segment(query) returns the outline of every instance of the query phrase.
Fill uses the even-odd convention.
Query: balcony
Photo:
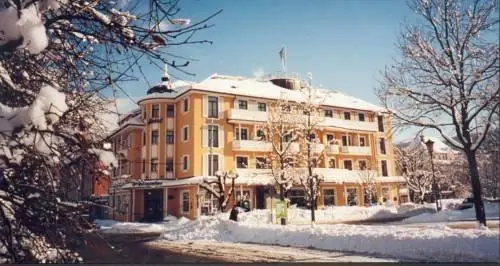
[[[370,147],[362,146],[342,146],[341,148],[341,152],[344,153],[354,154],[367,155],[371,155],[371,151]]]
[[[319,126],[326,127],[331,127],[349,129],[353,130],[372,131],[376,131],[378,130],[377,123],[373,122],[361,121],[349,120],[345,120],[336,118],[326,117],[321,117],[321,119],[319,123]]]
[[[262,122],[267,122],[268,120],[268,114],[269,113],[260,111],[254,110],[236,109],[234,108],[229,110],[228,114],[228,118],[231,123],[231,120],[236,121],[243,121]]]
[[[260,151],[264,152],[268,152],[272,151],[272,146],[271,142],[262,141],[258,140],[233,140],[233,150],[242,151],[252,151],[256,152]]]
[[[329,144],[330,145],[326,145],[326,152],[330,154],[338,154],[340,149],[339,145]]]
[[[314,153],[322,153],[325,149],[325,145],[320,143],[313,143],[311,146],[311,151]],[[304,145],[304,151],[307,152],[307,145]]]

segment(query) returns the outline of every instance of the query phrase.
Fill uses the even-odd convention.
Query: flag
[[[284,46],[280,51],[279,53],[282,65],[283,71],[286,71],[286,60],[287,56],[286,49]]]

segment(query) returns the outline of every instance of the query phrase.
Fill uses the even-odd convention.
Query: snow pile
[[[107,233],[119,234],[142,233],[159,233],[163,232],[168,231],[169,228],[181,228],[185,224],[186,224],[192,221],[184,217],[179,218],[179,219],[173,216],[168,216],[164,218],[164,222],[156,223],[149,223],[127,222],[120,222],[113,220],[97,220],[95,221],[97,228],[101,229]]]
[[[178,228],[172,228],[163,234],[164,240],[208,240],[277,245],[300,247],[310,247],[325,250],[359,252],[405,258],[438,261],[496,261],[500,259],[499,248],[499,232],[484,230],[469,230],[451,229],[445,226],[437,227],[429,227],[375,226],[345,225],[341,224],[308,226],[292,225],[283,226],[258,223],[252,223],[248,218],[243,222],[233,222],[219,216],[220,217],[204,217],[199,220],[188,223]]]
[[[475,208],[473,207],[468,209],[463,210],[445,209],[439,212],[431,214],[429,213],[424,213],[417,216],[411,217],[402,221],[405,223],[415,223],[438,222],[458,221],[463,220],[475,220]],[[500,215],[500,203],[485,202],[484,205],[487,219],[499,219]]]

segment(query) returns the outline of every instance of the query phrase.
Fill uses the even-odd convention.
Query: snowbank
[[[451,229],[445,226],[435,227],[428,227],[378,226],[347,225],[343,224],[307,226],[301,225],[290,225],[284,226],[258,223],[254,223],[248,219],[241,222],[233,222],[219,216],[220,217],[204,217],[199,220],[187,223],[178,228],[172,228],[163,234],[163,238],[170,241],[185,240],[208,240],[279,245],[298,247],[307,247],[325,250],[338,251],[359,252],[403,258],[436,261],[500,261],[499,248],[499,232],[487,230],[469,230]]]
[[[160,233],[165,231],[169,228],[178,228],[182,225],[191,221],[183,217],[179,219],[175,217],[171,216],[167,216],[164,222],[158,223],[148,223],[126,222],[120,222],[112,220],[96,220],[96,224],[99,229],[106,231],[106,233],[119,234],[146,233]]]
[[[441,211],[436,213],[425,213],[405,219],[403,222],[406,223],[415,223],[438,222],[456,221],[467,220],[475,220],[475,207],[463,210],[445,209]],[[500,215],[500,203],[484,202],[485,207],[485,211],[487,219],[499,219]],[[443,208],[445,205],[443,203]]]

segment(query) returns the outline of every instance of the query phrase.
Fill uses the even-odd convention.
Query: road
[[[371,255],[323,251],[301,248],[274,246],[243,243],[234,243],[206,241],[166,241],[158,239],[159,234],[155,233],[141,234],[93,234],[86,237],[87,245],[80,247],[78,251],[86,263],[116,263],[123,264],[138,263],[142,264],[175,263],[211,263],[250,262],[373,262],[395,262],[399,260],[383,257],[375,257]]]

